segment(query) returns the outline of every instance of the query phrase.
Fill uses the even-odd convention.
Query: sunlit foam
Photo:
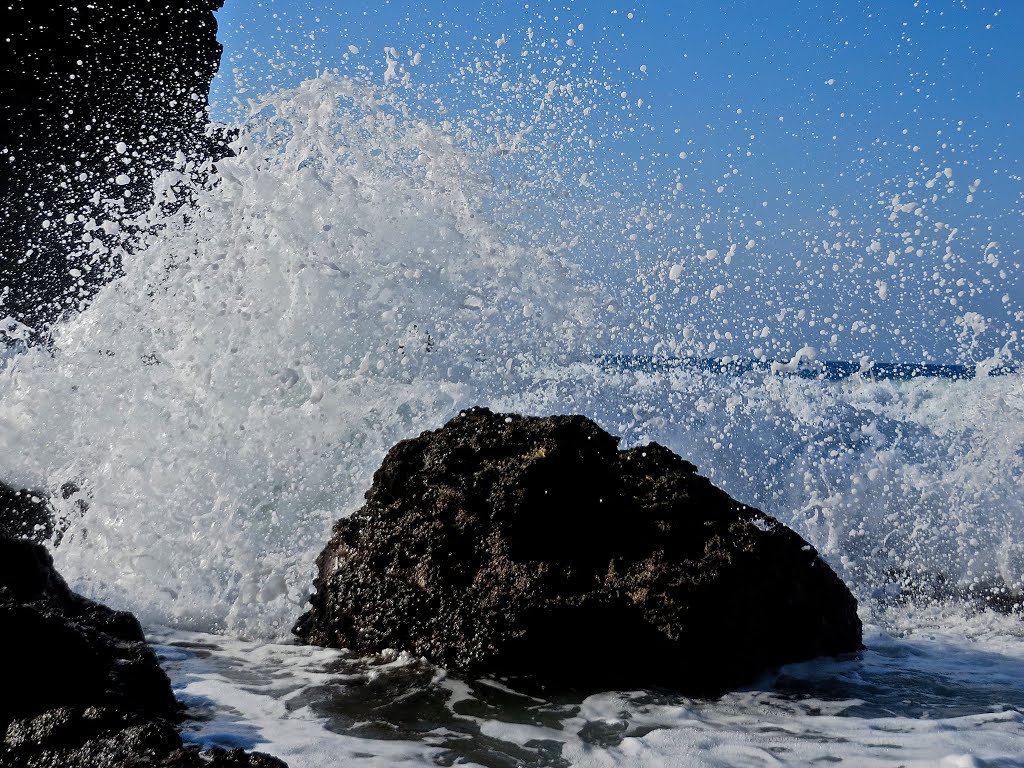
[[[324,76],[256,102],[235,150],[204,183],[192,183],[186,165],[157,181],[157,202],[121,276],[102,290],[89,308],[57,328],[52,348],[34,348],[8,360],[0,375],[0,462],[8,481],[49,490],[69,527],[55,553],[59,566],[82,592],[137,612],[144,621],[264,638],[284,636],[305,601],[314,563],[333,520],[356,509],[387,447],[477,403],[535,413],[578,412],[592,416],[630,445],[656,439],[684,454],[730,493],[779,517],[811,540],[864,599],[903,576],[940,574],[958,584],[1000,582],[1019,587],[1022,580],[1024,397],[1020,374],[966,381],[826,382],[786,376],[811,355],[807,347],[775,369],[736,376],[692,369],[630,370],[592,358],[631,337],[643,353],[679,355],[710,350],[656,332],[657,287],[700,276],[696,267],[638,269],[637,295],[613,291],[585,262],[580,230],[599,217],[623,238],[612,250],[633,260],[634,230],[614,217],[635,215],[534,199],[538,188],[494,176],[512,150],[507,139],[417,116],[399,93],[336,76]],[[522,136],[517,173],[549,174],[552,166]]]

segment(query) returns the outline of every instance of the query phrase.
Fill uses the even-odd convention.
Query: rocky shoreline
[[[364,508],[336,524],[332,540],[321,555],[311,608],[295,626],[300,640],[370,654],[389,648],[409,651],[462,675],[515,675],[529,684],[590,688],[653,686],[712,696],[788,662],[860,650],[861,628],[853,596],[808,543],[773,519],[732,499],[697,473],[695,467],[658,444],[620,451],[616,439],[582,416],[528,417],[476,408],[463,412],[442,428],[396,444],[376,474]],[[136,618],[71,592],[42,543],[54,535],[52,510],[44,495],[0,485],[0,660],[29,674],[33,684],[0,703],[0,767],[126,766],[282,768],[283,762],[264,754],[184,746],[178,728],[186,716]]]
[[[178,729],[187,714],[177,699],[137,619],[132,614],[112,609],[74,593],[55,569],[47,548],[23,535],[39,538],[45,531],[46,501],[31,492],[20,492],[0,485],[0,655],[9,689],[0,700],[0,768],[108,768],[156,766],[163,768],[285,768],[284,762],[264,754],[214,748],[206,752],[184,744]]]
[[[570,690],[668,689],[692,696],[717,696],[794,661],[856,652],[863,647],[855,597],[807,541],[766,514],[736,501],[698,474],[696,467],[657,443],[620,451],[617,439],[583,416],[534,417],[468,408],[445,425],[394,445],[378,469],[362,509],[338,521],[317,562],[319,571],[307,611],[293,628],[301,643],[343,648],[368,657],[388,649],[408,652],[463,678],[512,677],[520,689]],[[215,749],[205,752],[183,743],[179,729],[188,718],[135,617],[75,594],[55,569],[47,546],[58,546],[62,527],[44,493],[14,489],[0,483],[0,655],[11,679],[29,679],[0,703],[0,767],[130,766],[280,768],[284,763],[265,754]],[[962,601],[965,609],[1019,614],[1019,600],[993,587],[991,595],[940,579],[896,575],[878,603]]]

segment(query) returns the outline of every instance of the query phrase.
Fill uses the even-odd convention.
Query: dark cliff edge
[[[131,237],[121,223],[149,207],[153,175],[184,161],[198,163],[226,155],[223,137],[207,134],[208,93],[221,53],[214,14],[224,0],[93,0],[79,3],[11,0],[0,5],[0,205],[0,347],[15,340],[45,339],[47,325],[81,308],[104,282],[116,274]],[[111,609],[74,593],[55,569],[48,551],[40,542],[59,539],[51,506],[44,494],[0,485],[0,662],[8,680],[22,680],[0,701],[0,768],[284,768],[284,763],[265,754],[213,748],[205,753],[183,742],[177,726],[186,715],[134,615]]]
[[[47,324],[81,308],[100,285],[116,273],[128,239],[116,220],[136,214],[149,204],[152,174],[171,167],[180,154],[194,161],[225,155],[223,140],[207,134],[208,91],[221,57],[214,14],[224,0],[99,0],[77,3],[44,3],[33,0],[9,0],[0,6],[0,109],[5,117],[0,123],[0,307],[0,339],[30,333],[18,323],[31,327],[37,337]]]

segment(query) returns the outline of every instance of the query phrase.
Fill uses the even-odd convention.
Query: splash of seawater
[[[144,621],[265,638],[283,636],[304,604],[315,558],[334,519],[357,508],[384,451],[398,440],[439,425],[460,408],[478,403],[536,413],[583,412],[632,443],[658,439],[688,457],[727,491],[774,514],[810,539],[865,599],[903,578],[941,574],[957,583],[1024,584],[1024,559],[1016,533],[1024,522],[1024,497],[1016,481],[1024,472],[1024,393],[1020,374],[961,382],[810,381],[760,372],[734,376],[681,367],[634,371],[593,361],[592,354],[631,343],[655,354],[707,354],[715,348],[699,338],[738,342],[745,327],[760,344],[763,308],[752,300],[739,321],[692,336],[692,320],[670,327],[682,310],[661,305],[685,283],[722,314],[717,286],[736,249],[708,255],[698,270],[639,251],[669,238],[655,204],[609,208],[572,197],[544,196],[566,176],[567,159],[551,155],[552,136],[582,107],[567,94],[565,107],[552,106],[560,87],[538,84],[536,130],[491,134],[483,124],[439,124],[419,117],[398,88],[377,88],[342,76],[322,76],[257,102],[231,157],[199,184],[186,164],[156,182],[157,200],[121,276],[102,290],[88,309],[57,328],[52,349],[34,348],[9,360],[0,374],[0,461],[10,481],[50,490],[69,527],[55,557],[79,589],[137,613]],[[603,237],[601,256],[636,270],[636,283],[621,294],[577,267]],[[594,189],[572,177],[585,199]],[[79,489],[61,499],[66,482]]]
[[[2,417],[8,436],[0,449],[0,461],[22,483],[55,489],[70,481],[81,490],[56,502],[71,524],[56,559],[82,590],[135,610],[144,619],[260,635],[284,633],[306,598],[313,558],[333,519],[355,508],[385,450],[397,440],[427,428],[502,385],[515,367],[556,360],[579,349],[593,309],[568,269],[538,245],[512,235],[482,213],[498,199],[479,157],[463,147],[455,133],[410,116],[399,99],[346,78],[324,76],[257,104],[249,129],[206,185],[190,186],[186,167],[160,179],[147,242],[126,261],[124,275],[103,289],[89,308],[57,329],[52,350],[36,348],[12,360],[2,374]],[[193,202],[165,215],[186,192]]]

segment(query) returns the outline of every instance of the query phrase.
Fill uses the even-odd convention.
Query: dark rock
[[[37,767],[86,768],[127,765],[135,758],[151,759],[157,756],[170,755],[182,750],[181,740],[174,725],[166,719],[147,720],[143,715],[106,708],[89,707],[82,709],[64,707],[47,711],[33,718],[12,721],[8,727],[5,741],[6,755],[0,757],[0,765],[6,756],[7,764]]]
[[[737,502],[696,473],[696,468],[659,444],[619,451],[618,440],[581,415],[532,418],[474,409],[458,415],[443,428],[397,444],[386,457],[360,510],[335,524],[332,539],[319,557],[312,606],[293,630],[303,642],[371,653],[387,648],[403,649],[464,673],[527,676],[538,681],[589,687],[655,685],[708,695],[741,684],[784,663],[861,650],[861,626],[854,597],[816,551],[796,533],[761,512]]]
[[[208,91],[221,54],[214,12],[224,0],[181,0],[171,3],[148,0],[106,0],[94,2],[40,2],[36,0],[8,0],[0,5],[0,113],[0,298],[0,321],[7,315],[35,327],[78,308],[119,267],[119,248],[128,244],[117,234],[94,228],[105,219],[130,216],[144,209],[150,201],[151,174],[171,167],[178,151],[195,160],[225,155],[221,139],[206,134]],[[122,173],[131,179],[123,185],[116,180]],[[82,235],[93,239],[84,245]]]
[[[211,768],[287,768],[286,764],[282,761],[266,754],[257,752],[246,752],[241,749],[224,750],[219,748],[214,748],[205,753],[210,762],[205,764]]]
[[[52,511],[44,494],[26,489],[15,490],[0,481],[0,534],[4,533],[15,538],[25,538],[40,542],[47,540],[53,535],[54,528]]]
[[[16,490],[0,481],[0,534],[5,534],[14,538],[24,538],[41,543],[52,542],[53,546],[59,546],[70,523],[68,514],[58,515],[49,497],[44,492],[27,489]],[[88,512],[88,503],[81,493],[81,489],[78,484],[69,481],[62,484],[59,495],[65,500],[73,499],[73,503],[68,506],[75,514],[81,516]]]
[[[202,754],[197,747],[184,747],[180,736],[172,723],[164,719],[146,720],[137,715],[109,709],[91,707],[83,710],[67,708],[51,710],[29,720],[15,720],[7,729],[4,752],[0,752],[0,766],[30,768],[288,768],[284,762],[262,753],[247,753],[239,749],[227,751],[216,747]]]
[[[175,726],[183,712],[153,651],[147,646],[141,626],[131,613],[116,611],[72,592],[53,566],[49,552],[37,542],[9,537],[0,529],[0,662],[7,687],[0,699],[0,768],[105,768],[109,766],[163,766],[167,768],[195,768],[211,765],[227,768],[279,768],[285,764],[265,755],[218,751],[208,752],[208,763],[195,747],[185,748]]]
[[[150,718],[177,718],[180,709],[157,659],[146,644],[141,626],[131,614],[114,610],[73,593],[54,568],[50,555],[42,546],[29,541],[0,537],[0,624],[6,629],[0,636],[0,661],[30,672],[33,684],[20,689],[16,696],[0,697],[0,731],[16,718],[33,717],[51,709],[63,707],[108,707]]]

